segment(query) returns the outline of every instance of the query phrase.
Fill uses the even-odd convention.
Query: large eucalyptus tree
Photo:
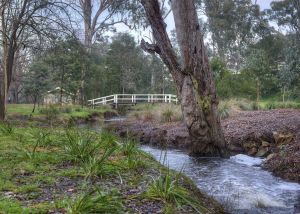
[[[156,43],[151,45],[143,40],[141,44],[143,49],[151,53],[158,53],[169,69],[174,80],[180,100],[185,123],[188,129],[189,133],[193,140],[192,152],[196,154],[205,155],[214,155],[227,156],[228,152],[218,116],[218,100],[216,95],[215,86],[212,73],[209,65],[209,61],[204,44],[203,37],[199,23],[194,0],[183,1],[181,0],[171,0],[171,6],[175,23],[177,38],[179,45],[181,56],[181,60],[178,59],[171,44],[161,12],[158,0],[141,0],[142,4],[145,10],[147,18],[151,26]]]

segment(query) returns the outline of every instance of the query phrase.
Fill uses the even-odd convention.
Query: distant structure
[[[74,94],[68,92],[62,88],[58,87],[55,88],[55,89],[48,91],[47,92],[44,97],[44,104],[61,104],[59,103],[65,104],[69,104],[74,103]]]

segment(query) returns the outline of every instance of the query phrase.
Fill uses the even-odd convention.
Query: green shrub
[[[258,104],[260,103],[254,102],[252,102],[251,107],[252,105],[252,110],[260,110],[261,108],[262,107]]]
[[[299,109],[300,107],[300,103],[292,102],[284,102],[286,103],[280,102],[269,102],[265,104],[265,109],[282,109],[286,108]]]
[[[65,203],[66,205],[66,210],[68,214],[94,213],[104,213],[109,214],[122,213],[123,207],[120,197],[118,196],[113,192],[109,194],[98,190],[94,191],[91,191],[81,195],[73,199],[67,199]]]
[[[77,112],[81,112],[82,110],[82,108],[78,107],[76,107],[75,110]]]
[[[58,110],[62,113],[71,113],[72,112],[72,108],[69,106],[65,106],[63,107],[62,107]]]
[[[253,110],[253,105],[251,103],[243,101],[241,101],[240,103],[239,101],[239,106],[241,110],[248,111]]]
[[[58,118],[59,110],[55,105],[50,105],[45,108],[41,108],[39,111],[40,113],[45,115],[47,120],[48,120],[51,125],[52,125],[52,122],[56,119]]]
[[[276,106],[274,102],[269,102],[265,104],[265,109],[269,109],[269,110],[277,108],[276,107]]]

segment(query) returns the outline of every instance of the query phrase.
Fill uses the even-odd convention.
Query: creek
[[[181,171],[191,179],[197,186],[197,187],[216,199],[222,204],[228,212],[236,214],[291,214],[300,213],[300,185],[296,183],[287,182],[277,177],[273,176],[270,172],[263,170],[260,166],[264,159],[255,158],[240,154],[227,159],[217,158],[208,158],[192,157],[182,151],[174,150],[163,150],[143,145],[140,149],[154,156],[156,160],[176,171]]]

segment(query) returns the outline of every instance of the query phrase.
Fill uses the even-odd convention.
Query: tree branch
[[[154,44],[151,44],[147,42],[143,39],[141,41],[141,47],[144,51],[149,53],[152,54],[156,53],[159,54],[161,53],[160,48],[159,49],[158,45]]]
[[[165,24],[163,20],[163,19],[160,8],[159,3],[157,0],[141,0],[142,4],[146,12],[146,15],[149,22],[151,26],[154,38],[155,38],[156,44],[155,46],[154,46],[142,41],[141,46],[144,46],[149,52],[149,50],[153,52],[159,50],[159,54],[164,62],[170,70],[171,73],[179,78],[180,73],[179,75],[178,72],[182,70],[181,69],[175,53],[173,49],[168,35],[166,31]]]

